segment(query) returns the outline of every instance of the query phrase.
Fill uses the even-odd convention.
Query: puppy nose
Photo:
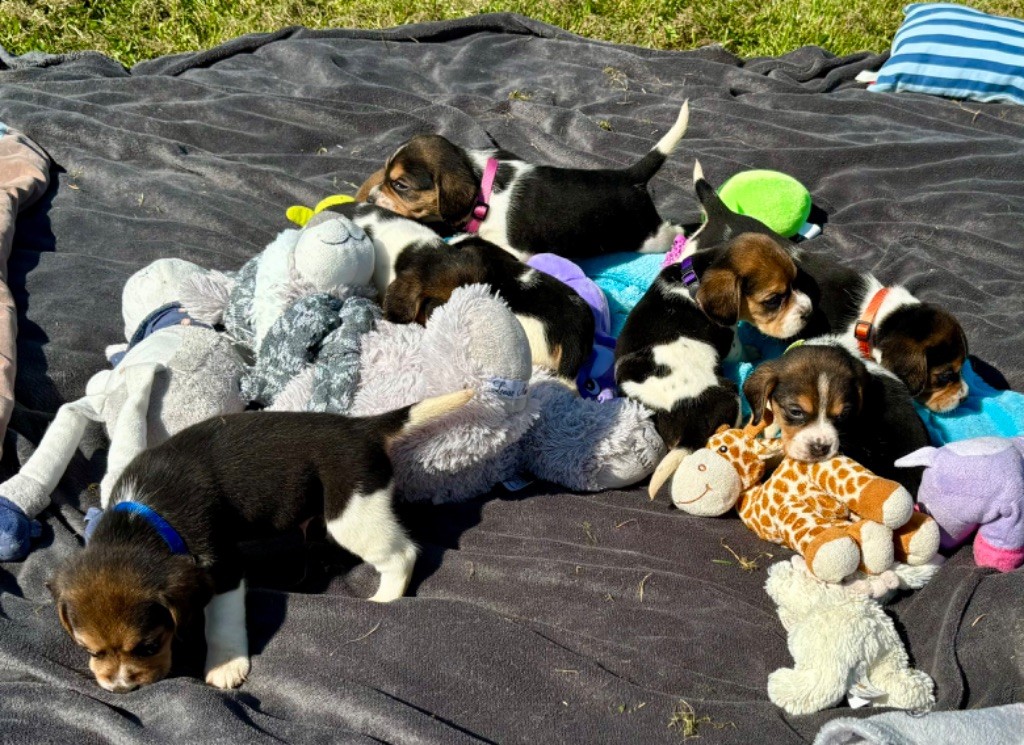
[[[823,458],[828,455],[831,449],[831,445],[825,441],[815,441],[809,444],[808,449],[811,456],[815,458]]]

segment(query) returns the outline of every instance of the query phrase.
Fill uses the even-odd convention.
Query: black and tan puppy
[[[800,275],[782,240],[763,233],[720,231],[714,202],[703,193],[711,189],[696,164],[693,186],[709,211],[704,226],[686,246],[697,250],[682,261],[665,268],[629,315],[616,346],[616,381],[622,393],[655,411],[655,424],[667,447],[692,450],[701,447],[720,424],[736,425],[740,410],[737,387],[721,375],[721,364],[736,343],[734,325],[740,320],[749,321],[769,337],[790,338],[802,331],[813,311],[813,301],[798,286]]]
[[[592,350],[595,328],[593,313],[587,303],[568,285],[523,263],[510,253],[478,237],[467,236],[455,239],[449,244],[412,246],[402,251],[395,261],[395,279],[388,288],[384,303],[385,316],[388,320],[399,323],[417,322],[424,325],[435,308],[446,303],[456,288],[477,283],[488,284],[506,301],[526,332],[534,364],[543,366],[573,381]]]
[[[684,102],[672,127],[644,157],[626,169],[573,169],[531,164],[504,150],[465,150],[439,135],[420,135],[401,145],[361,187],[356,197],[422,222],[446,224],[451,229],[471,231],[525,259],[530,255],[548,252],[575,259],[617,251],[666,252],[682,229],[661,219],[646,186],[687,131],[689,105]]]
[[[897,459],[930,443],[926,428],[913,407],[909,391],[901,381],[875,363],[866,363],[847,349],[836,336],[813,339],[789,350],[782,357],[760,364],[744,382],[744,393],[751,407],[754,424],[765,419],[781,428],[783,452],[791,458],[808,462],[823,461],[841,452],[883,477],[898,481],[916,494],[921,470],[898,469],[894,464]]]
[[[252,412],[215,418],[188,428],[133,459],[112,491],[110,503],[84,550],[61,566],[49,583],[61,623],[77,644],[90,653],[90,668],[104,689],[122,693],[164,678],[172,668],[171,640],[191,615],[205,608],[206,650],[206,682],[219,688],[238,687],[250,670],[245,611],[245,568],[238,549],[240,542],[263,539],[324,516],[328,534],[344,548],[376,567],[381,581],[371,601],[388,602],[404,595],[418,552],[397,519],[392,506],[393,477],[387,448],[394,439],[465,404],[473,393],[463,390],[377,416],[358,418],[322,413]]]

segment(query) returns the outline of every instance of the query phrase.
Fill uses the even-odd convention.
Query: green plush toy
[[[820,232],[820,227],[806,224],[812,207],[811,194],[798,180],[784,173],[772,170],[759,169],[737,173],[720,187],[719,195],[724,203],[736,213],[750,216],[760,221],[782,236],[791,237],[799,233],[807,239]]]

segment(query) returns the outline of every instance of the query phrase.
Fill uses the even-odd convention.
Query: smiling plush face
[[[707,517],[722,515],[736,505],[742,492],[756,484],[764,472],[765,465],[742,430],[730,429],[725,424],[708,441],[707,446],[688,455],[681,461],[673,477],[672,486],[672,500],[676,507],[690,514]]]

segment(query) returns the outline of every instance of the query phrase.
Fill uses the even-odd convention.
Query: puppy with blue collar
[[[99,685],[110,692],[127,692],[164,678],[172,667],[172,639],[194,614],[204,610],[207,651],[205,673],[207,684],[224,689],[240,686],[250,669],[245,613],[245,567],[238,547],[241,542],[260,540],[303,525],[322,514],[329,535],[344,548],[376,567],[382,579],[372,601],[389,602],[404,595],[418,553],[393,511],[393,471],[387,452],[392,442],[462,406],[473,396],[469,390],[440,396],[378,416],[355,418],[334,414],[301,412],[249,412],[213,418],[188,428],[132,460],[115,484],[108,510],[99,519],[84,550],[63,564],[48,584],[56,604],[59,620],[73,640],[90,654],[90,667]]]

